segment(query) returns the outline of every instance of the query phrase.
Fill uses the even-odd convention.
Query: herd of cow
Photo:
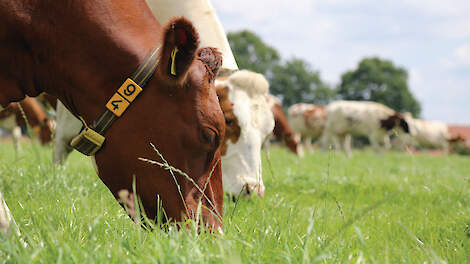
[[[383,105],[375,102],[359,101],[335,101],[326,106],[311,105],[302,103],[293,105],[288,109],[288,118],[291,129],[292,135],[298,135],[303,144],[303,148],[298,147],[297,153],[301,154],[302,149],[312,150],[311,141],[317,139],[321,146],[325,148],[332,145],[339,150],[343,149],[347,155],[351,156],[351,137],[356,136],[367,137],[372,147],[377,151],[382,143],[384,148],[389,149],[393,146],[401,150],[409,150],[419,147],[441,149],[444,153],[448,153],[450,143],[459,139],[451,135],[447,124],[439,121],[428,121],[415,118],[409,113],[398,113]],[[295,140],[293,136],[291,140]]]
[[[20,125],[28,124],[44,143],[49,141],[54,130],[55,150],[54,161],[61,164],[73,148],[92,157],[98,175],[119,202],[131,209],[133,180],[147,216],[154,219],[157,214],[157,200],[161,201],[168,219],[179,221],[186,217],[193,218],[198,207],[202,203],[201,221],[213,229],[220,229],[222,222],[222,206],[224,191],[233,195],[257,193],[263,197],[265,189],[262,179],[261,147],[273,132],[295,154],[302,155],[303,150],[298,141],[302,137],[306,150],[310,148],[312,138],[319,138],[323,145],[332,144],[350,154],[351,136],[362,135],[368,137],[373,147],[378,149],[381,142],[389,148],[391,135],[409,134],[414,140],[446,149],[449,136],[446,125],[414,119],[408,114],[400,114],[381,104],[370,102],[336,101],[326,106],[299,104],[291,106],[286,117],[279,100],[269,94],[269,85],[263,75],[238,68],[222,27],[209,0],[129,0],[101,1],[97,0],[61,1],[50,5],[48,1],[0,1],[0,57],[2,61],[0,79],[4,87],[0,92],[0,104],[5,108],[0,114],[0,126],[11,131],[17,147],[21,133]],[[13,219],[0,195],[0,229],[6,233]],[[56,113],[55,123],[44,113],[43,106],[33,98],[41,94],[46,98],[42,105],[51,105]],[[177,173],[144,161],[141,158],[167,163],[185,173]],[[122,198],[123,189],[129,195],[128,200]],[[159,22],[167,22],[163,28]]]

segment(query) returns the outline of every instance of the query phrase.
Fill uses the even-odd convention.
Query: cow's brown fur
[[[36,96],[42,92],[57,96],[72,113],[82,117],[89,125],[102,112],[106,103],[125,79],[136,69],[157,43],[162,43],[160,62],[145,90],[120,119],[107,131],[105,144],[95,157],[100,177],[117,199],[119,190],[132,190],[132,181],[136,178],[136,188],[149,218],[156,217],[156,202],[159,197],[167,216],[175,220],[181,220],[183,216],[194,217],[201,193],[191,182],[179,174],[175,174],[182,193],[182,199],[170,173],[162,168],[140,161],[139,157],[161,160],[148,144],[153,142],[171,165],[187,173],[202,190],[209,180],[202,202],[202,219],[211,226],[220,226],[223,197],[219,145],[224,136],[225,126],[213,83],[214,73],[207,70],[219,63],[209,63],[205,58],[198,58],[198,36],[190,22],[181,18],[170,21],[164,29],[155,18],[144,0],[80,0],[48,1],[44,0],[22,1],[0,0],[0,82],[3,87],[0,92],[0,104],[4,106],[27,96]],[[170,74],[170,53],[176,45],[179,50],[176,56],[176,77]],[[221,60],[216,53],[215,60]]]
[[[271,110],[273,113],[275,124],[273,132],[274,136],[280,139],[286,145],[289,150],[298,155],[298,143],[293,134],[283,111],[282,105],[276,103],[272,106]]]
[[[229,98],[229,89],[226,85],[220,84],[216,86],[217,95],[219,99],[219,103],[224,115],[226,127],[225,134],[225,138],[222,143],[221,150],[221,155],[225,155],[227,148],[227,143],[229,140],[233,143],[237,142],[241,134],[241,128],[238,123],[238,120],[236,116],[233,111],[233,104]],[[218,80],[227,80],[223,78],[218,78]]]

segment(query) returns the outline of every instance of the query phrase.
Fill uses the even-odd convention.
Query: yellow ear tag
[[[176,46],[171,53],[171,68],[170,73],[175,76],[176,76],[176,67],[175,63],[176,53],[178,52],[178,48]]]

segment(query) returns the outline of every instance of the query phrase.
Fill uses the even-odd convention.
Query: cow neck
[[[45,91],[58,97],[74,115],[83,117],[89,124],[96,119],[102,110],[105,103],[127,77],[132,74],[139,65],[154,47],[156,43],[161,42],[161,27],[143,0],[130,1],[126,0],[107,1],[93,0],[81,1],[58,1],[53,5],[47,4],[43,1],[32,2],[18,19],[26,18],[17,25],[15,34],[23,40],[25,48],[21,51],[29,58],[24,68],[31,69],[28,75],[23,74],[22,79],[31,79],[33,89],[19,84],[19,90],[25,95]]]
[[[92,127],[89,127],[84,119],[80,117],[85,127],[71,142],[71,146],[83,154],[90,156],[94,155],[103,145],[105,138],[104,136],[106,132],[118,118],[122,116],[126,110],[143,90],[143,88],[152,76],[159,62],[159,53],[160,45],[157,46],[137,69],[121,86],[109,100],[105,109],[93,123]],[[171,67],[174,68],[175,53],[172,53],[172,62]]]

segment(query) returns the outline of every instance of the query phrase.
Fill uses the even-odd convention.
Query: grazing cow
[[[193,0],[189,1],[183,0],[146,0],[149,6],[156,17],[162,24],[170,21],[172,17],[183,16],[192,22],[198,33],[201,46],[205,46],[216,47],[223,56],[223,62],[219,73],[223,72],[227,73],[239,69],[236,63],[223,28],[209,0]],[[70,113],[64,105],[59,103],[56,109],[57,121],[57,128],[55,138],[55,144],[54,163],[59,164],[64,162],[69,154],[73,149],[70,145],[71,141],[82,127],[80,120]]]
[[[269,94],[267,100],[269,106],[273,114],[275,124],[273,132],[274,136],[281,140],[287,147],[290,151],[296,154],[301,156],[301,150],[299,146],[298,142],[295,138],[292,132],[286,117],[284,113],[281,101],[273,95]]]
[[[19,141],[21,137],[21,126],[30,126],[35,134],[38,135],[41,143],[46,144],[50,142],[53,129],[53,125],[51,120],[47,116],[40,105],[35,98],[27,97],[18,103],[12,103],[8,105],[8,107],[0,111],[0,127],[11,132],[17,152],[20,148]],[[24,117],[22,111],[24,111]]]
[[[438,148],[442,149],[447,154],[449,150],[449,141],[451,138],[447,124],[439,121],[432,121],[417,119],[413,118],[410,113],[406,113],[402,116],[404,116],[407,123],[408,123],[412,144],[417,146],[429,148]]]
[[[249,194],[253,191],[263,197],[265,189],[262,178],[261,149],[264,140],[272,133],[274,126],[274,122],[273,115],[267,102],[266,97],[268,93],[269,85],[263,75],[244,70],[233,73],[230,77],[218,79],[216,85],[217,93],[219,97],[220,105],[224,114],[226,126],[226,136],[221,147],[222,157],[223,183],[225,192],[235,195],[242,193]]]
[[[57,97],[76,117],[80,117],[87,126],[76,139],[77,147],[87,154],[97,151],[94,156],[99,177],[118,200],[121,190],[132,192],[133,180],[148,218],[153,219],[157,214],[157,200],[159,199],[169,219],[179,221],[186,217],[196,219],[197,204],[202,203],[201,221],[214,228],[221,227],[223,194],[219,147],[225,131],[225,124],[214,87],[215,77],[222,62],[221,54],[212,48],[198,48],[198,35],[190,22],[182,18],[173,19],[163,29],[144,0],[125,0],[103,1],[96,0],[48,1],[0,1],[0,76],[3,86],[0,92],[0,105],[6,106],[10,102],[45,92]],[[165,168],[142,161],[140,157],[162,161],[149,143],[155,144],[168,163],[186,173],[188,177],[175,173],[173,177]],[[139,82],[144,90],[139,90],[135,82]]]
[[[193,0],[189,1],[177,0],[147,0],[157,18],[161,21],[165,21],[174,16],[183,15],[191,19],[199,31],[200,40],[204,45],[213,46],[222,52],[224,58],[222,68],[219,72],[219,76],[225,75],[229,75],[234,71],[239,70],[227,40],[226,35],[209,1],[207,0]],[[224,177],[224,189],[232,193],[238,194],[246,183],[248,187],[242,194],[252,191],[264,190],[264,185],[261,189],[256,187],[259,181],[255,179],[261,178],[260,165],[261,167],[261,147],[256,140],[244,139],[237,142],[237,147],[229,146],[230,151],[223,153],[231,153],[230,155],[234,156],[236,151],[245,151],[242,153],[238,153],[239,157],[223,158],[222,169]],[[55,161],[58,162],[64,161],[71,149],[67,147],[74,133],[72,130],[81,127],[79,121],[64,108],[59,105],[57,112],[57,121]],[[237,74],[235,79],[238,80],[243,77],[247,78],[243,83],[243,87],[246,91],[253,90],[253,93],[257,94],[260,87],[250,87],[251,84],[256,85],[260,82],[252,82],[252,79],[261,79],[260,75],[243,73],[244,74]],[[239,111],[251,111],[250,106],[242,104],[237,104],[239,109],[247,109]],[[253,152],[249,156],[243,157],[249,149]],[[254,116],[260,115],[263,111],[256,110]],[[243,130],[251,129],[251,126],[248,125],[241,128]],[[237,182],[239,189],[229,182],[233,181]],[[253,133],[241,131],[244,136]],[[238,174],[233,171],[237,169],[241,169]],[[243,162],[245,165],[240,166],[238,162]],[[159,6],[165,6],[165,8],[160,10]],[[260,96],[265,96],[263,91]],[[233,180],[227,179],[234,176]],[[67,125],[60,125],[65,122]],[[251,91],[247,94],[251,95]]]
[[[288,112],[288,116],[289,124],[292,130],[301,140],[306,150],[312,150],[312,139],[315,140],[320,138],[323,133],[326,121],[327,116],[326,107],[312,104],[299,103],[293,105],[289,107]]]
[[[323,136],[325,141],[332,139],[337,149],[342,148],[339,146],[344,145],[344,150],[349,157],[351,155],[350,142],[347,138],[351,136],[367,136],[373,148],[378,151],[380,141],[384,142],[386,148],[390,148],[389,136],[392,132],[401,130],[409,134],[409,127],[403,116],[382,104],[374,102],[362,101],[337,101],[330,103],[327,107],[327,118]]]

